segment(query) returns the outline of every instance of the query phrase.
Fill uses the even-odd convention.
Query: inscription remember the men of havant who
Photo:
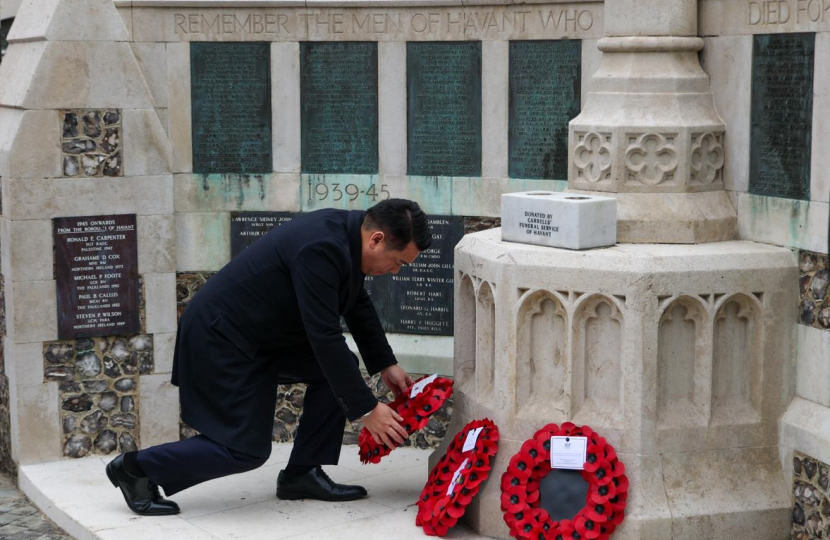
[[[567,180],[568,148],[568,124],[580,111],[581,67],[581,42],[577,40],[557,40],[553,41],[511,41],[509,56],[509,176],[513,178],[546,179]]]
[[[813,102],[813,82],[815,34],[810,33],[754,35],[751,120],[750,193],[761,195],[807,200],[810,196],[810,174]]]
[[[193,173],[222,173],[259,174],[272,172],[270,54],[270,45],[266,43],[191,43],[191,60]]]
[[[53,224],[56,258],[56,278],[58,313],[58,339],[135,334],[140,331],[136,229],[136,215],[122,215],[54,218]]]
[[[376,174],[378,170],[378,100],[377,77],[377,43],[371,42],[318,43],[302,42],[300,46],[301,66],[301,127],[302,173]]]
[[[196,41],[202,36],[242,36],[281,40],[303,40],[306,36],[370,39],[375,36],[423,39],[439,39],[455,36],[486,38],[519,39],[528,32],[545,37],[577,37],[601,27],[598,23],[602,13],[596,7],[567,5],[534,9],[526,4],[501,8],[446,9],[436,10],[402,9],[391,12],[387,11],[323,9],[311,13],[304,9],[266,10],[240,8],[231,12],[216,9],[173,13],[170,21],[173,34]]]

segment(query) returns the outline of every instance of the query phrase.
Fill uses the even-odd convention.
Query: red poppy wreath
[[[589,427],[566,422],[560,426],[549,424],[536,432],[533,438],[525,441],[518,453],[512,457],[501,481],[501,507],[511,535],[520,540],[567,540],[590,539],[607,540],[624,518],[629,484],[623,463],[619,460],[613,447]],[[587,458],[580,473],[589,485],[585,505],[573,518],[554,521],[540,505],[539,482],[551,471],[550,448],[552,436],[587,436]]]
[[[416,517],[416,525],[421,526],[426,534],[432,536],[444,536],[465,512],[466,507],[477,493],[489,474],[492,460],[498,450],[499,430],[490,419],[470,421],[450,442],[447,451],[431,471],[426,484],[418,500],[418,513]]]
[[[418,379],[413,386],[409,388],[392,402],[387,405],[404,418],[401,424],[406,430],[408,435],[412,434],[426,426],[431,415],[438,411],[447,399],[451,397],[453,381],[446,378],[434,376],[425,376]],[[382,458],[390,453],[392,449],[382,443],[376,443],[370,432],[364,427],[360,433],[358,439],[360,459],[362,463],[378,463]],[[412,389],[419,385],[422,381],[428,381],[419,392],[412,396]]]

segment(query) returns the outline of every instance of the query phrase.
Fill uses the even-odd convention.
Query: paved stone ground
[[[16,487],[13,481],[6,475],[0,473],[0,539],[7,540],[72,540],[72,538],[46,518]]]

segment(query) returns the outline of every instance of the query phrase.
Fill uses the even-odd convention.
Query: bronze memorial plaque
[[[140,332],[139,297],[139,282],[137,256],[136,214],[55,218],[52,223],[55,247],[58,320],[58,339],[136,334]]]

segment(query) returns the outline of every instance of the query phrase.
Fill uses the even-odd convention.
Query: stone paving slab
[[[71,536],[50,536],[46,530],[39,536],[5,536],[0,527],[0,538],[12,540],[69,540],[72,536],[77,540],[146,540],[150,538],[164,538],[172,540],[309,540],[316,539],[359,540],[410,540],[427,538],[422,529],[415,526],[416,500],[426,480],[430,450],[400,447],[378,464],[364,465],[359,462],[356,446],[344,446],[338,466],[325,467],[328,474],[337,482],[363,484],[369,491],[369,497],[363,500],[337,503],[314,501],[281,501],[275,498],[276,477],[287,461],[292,444],[274,444],[271,456],[263,467],[250,472],[219,479],[197,486],[171,497],[183,510],[178,516],[140,517],[129,511],[119,491],[112,487],[104,472],[105,465],[115,456],[96,456],[21,467],[19,474],[20,490]],[[445,537],[454,540],[485,540],[460,524]],[[29,520],[21,523],[37,522],[27,514]]]
[[[17,489],[9,476],[0,475],[0,539],[7,540],[73,540],[70,536],[56,526]]]

